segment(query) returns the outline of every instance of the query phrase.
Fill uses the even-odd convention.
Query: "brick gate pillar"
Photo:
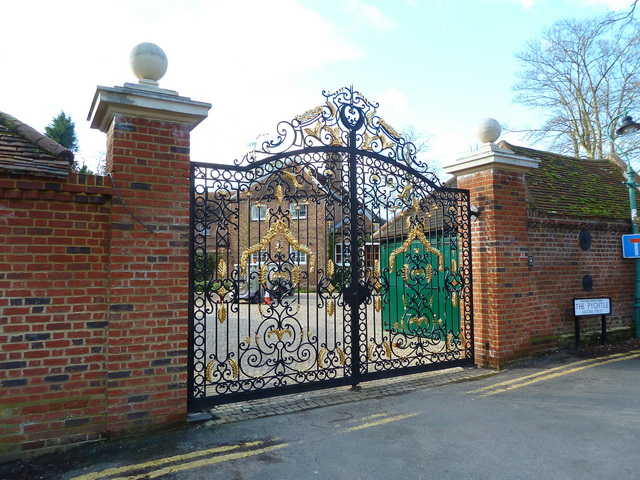
[[[98,87],[89,114],[92,127],[107,133],[107,173],[111,178],[113,198],[109,252],[109,317],[107,355],[107,423],[112,436],[122,435],[124,431],[174,423],[185,419],[187,404],[188,292],[189,245],[190,131],[206,117],[211,105],[180,96],[174,91],[159,88],[154,73],[139,75],[134,66],[134,72],[142,78],[138,84],[125,83],[123,87]]]
[[[538,166],[539,161],[516,155],[511,151],[502,149],[491,143],[485,143],[480,149],[444,168],[447,172],[457,177],[457,188],[470,190],[470,203],[480,211],[477,220],[472,221],[472,258],[475,352],[477,364],[500,369],[506,363],[519,357],[519,352],[529,346],[528,316],[531,308],[530,302],[531,290],[528,279],[529,271],[526,219],[527,215],[525,173],[529,170]]]

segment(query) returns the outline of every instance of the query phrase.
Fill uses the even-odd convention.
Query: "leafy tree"
[[[69,150],[74,153],[78,153],[79,147],[75,128],[75,124],[70,116],[66,115],[64,111],[61,111],[52,121],[50,124],[45,127],[45,135],[49,138],[55,141]]]
[[[73,167],[75,171],[81,174],[84,174],[91,175],[95,173],[88,167],[84,161],[83,162],[81,166],[79,166],[77,162],[74,162],[74,167]]]
[[[73,153],[77,153],[79,151],[79,147],[74,120],[62,110],[56,117],[54,117],[51,123],[45,127],[45,135],[49,138],[55,141]],[[84,162],[81,167],[75,159],[72,168],[76,171],[85,174],[92,174]]]
[[[515,56],[522,64],[514,89],[516,102],[541,111],[546,118],[541,126],[527,131],[529,138],[538,141],[544,140],[550,150],[578,157],[602,158],[614,148],[609,138],[614,137],[617,122],[612,121],[625,112],[640,116],[640,24],[634,17],[636,1],[632,3],[630,11],[624,14],[609,14],[599,17],[582,20],[571,19],[559,21],[542,33],[540,38],[529,42],[523,51]],[[624,147],[630,152],[639,149],[639,138]]]

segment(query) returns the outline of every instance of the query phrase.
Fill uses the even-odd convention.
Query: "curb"
[[[328,389],[228,404],[215,407],[209,411],[213,418],[203,422],[201,426],[213,426],[247,420],[292,413],[318,408],[396,395],[400,395],[421,389],[437,387],[449,384],[470,381],[493,376],[500,372],[474,367],[457,367],[433,372],[429,372],[365,382],[355,390],[349,386],[337,387]]]

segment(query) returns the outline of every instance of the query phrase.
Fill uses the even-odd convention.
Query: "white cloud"
[[[398,90],[393,88],[391,88],[378,95],[375,100],[379,103],[385,107],[385,110],[389,109],[393,109],[398,112],[403,113],[407,113],[409,110],[409,101],[406,95]]]
[[[386,15],[378,8],[372,5],[370,5],[360,0],[349,0],[348,2],[349,10],[357,20],[364,20],[364,22],[379,32],[386,33],[394,29],[396,25],[392,19]]]
[[[320,100],[306,98],[305,86],[295,82],[296,75],[320,70],[330,64],[360,58],[364,53],[357,44],[345,38],[319,13],[306,9],[296,0],[248,0],[244,1],[212,0],[112,0],[107,8],[96,11],[93,3],[80,0],[39,1],[35,14],[32,2],[11,2],[3,7],[3,35],[20,41],[0,44],[0,63],[3,69],[0,109],[41,131],[61,109],[70,114],[75,122],[81,148],[89,163],[98,151],[105,150],[105,134],[90,129],[86,117],[97,85],[113,86],[136,81],[128,66],[128,54],[136,44],[145,41],[156,43],[165,50],[169,63],[167,74],[160,82],[160,87],[176,90],[182,95],[214,104],[209,117],[192,134],[192,151],[195,160],[228,161],[241,154],[248,141],[266,129],[275,129],[278,120],[289,119],[303,109],[315,106]]]

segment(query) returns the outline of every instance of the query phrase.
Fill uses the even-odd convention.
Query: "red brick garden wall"
[[[574,340],[573,298],[612,297],[612,314],[608,319],[609,331],[617,330],[628,337],[633,323],[633,289],[634,263],[621,257],[620,235],[630,232],[630,223],[622,221],[538,216],[527,207],[524,172],[489,169],[458,177],[458,187],[470,190],[471,204],[480,207],[480,217],[472,223],[473,286],[476,362],[481,365],[500,368],[517,359],[554,351],[560,346],[569,346]],[[581,318],[583,339],[600,333],[600,316]],[[578,236],[581,229],[588,229],[593,237],[592,247],[587,251],[580,249]],[[583,291],[582,277],[589,274],[593,279],[593,291]],[[529,256],[534,263],[529,266]]]
[[[186,398],[188,331],[189,199],[189,128],[185,125],[116,115],[108,134],[107,171],[112,173],[115,185],[109,177],[71,175],[67,180],[2,174],[0,182],[0,461],[17,458],[30,451],[49,452],[70,444],[76,444],[182,422],[186,417]]]
[[[61,445],[98,439],[106,429],[106,388],[108,319],[108,244],[111,203],[111,187],[103,185],[104,177],[71,175],[68,180],[18,175],[0,176],[0,458],[13,457],[26,450],[55,448]]]
[[[474,326],[476,362],[483,365],[495,367],[502,365],[506,359],[526,350],[529,339],[527,319],[530,313],[531,291],[528,281],[527,259],[526,202],[523,173],[487,170],[464,176],[458,180],[458,187],[470,190],[471,203],[480,207],[480,218],[472,223],[472,265],[474,305]]]
[[[634,261],[622,258],[621,250],[621,235],[630,233],[630,222],[589,219],[553,218],[541,217],[530,211],[527,219],[529,247],[528,252],[533,258],[533,266],[528,268],[532,295],[532,304],[530,312],[530,354],[546,352],[555,348],[558,342],[574,340],[573,298],[611,297],[612,314],[607,317],[607,327],[610,332],[621,329],[629,334],[633,319],[634,286],[633,281],[635,274]],[[583,340],[590,335],[601,335],[601,316],[589,316],[580,319]],[[579,234],[585,228],[592,235],[592,246],[584,251],[579,244]],[[589,292],[583,291],[582,280],[586,274],[593,278],[593,290]]]
[[[184,421],[187,410],[189,218],[189,127],[183,124],[151,120],[115,114],[108,132],[107,167],[113,178],[71,174],[67,180],[0,174],[0,461],[17,458],[31,451],[48,452],[59,448]],[[471,190],[471,203],[480,207],[480,218],[472,223],[476,362],[498,368],[515,359],[549,351],[573,334],[572,298],[612,296],[611,328],[627,328],[632,324],[632,263],[621,258],[619,236],[630,228],[626,222],[537,217],[527,209],[524,173],[492,169],[460,176],[457,187]],[[579,249],[578,233],[588,227],[594,239],[589,251]],[[582,292],[582,277],[587,274],[594,278],[593,292]],[[598,318],[584,320],[584,332],[598,330]]]

